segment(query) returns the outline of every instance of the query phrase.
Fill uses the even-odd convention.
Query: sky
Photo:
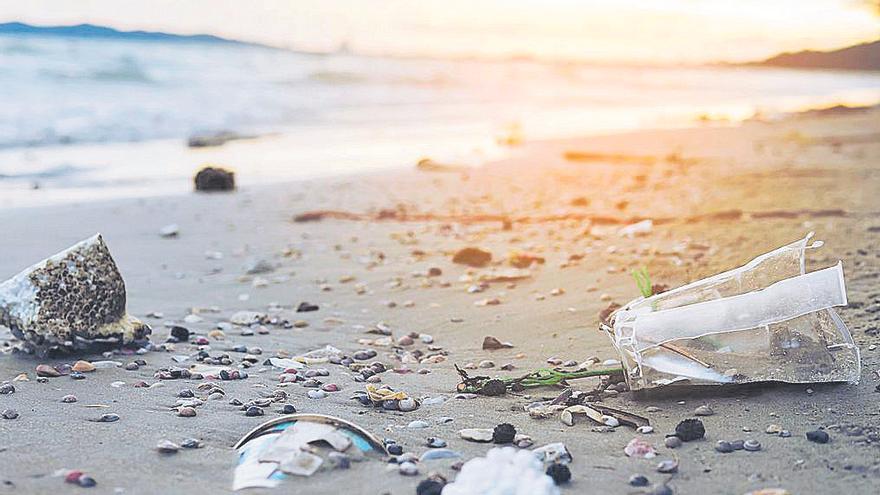
[[[764,58],[780,52],[807,49],[830,49],[880,38],[880,16],[869,0],[382,0],[0,0],[0,22],[19,21],[45,25],[91,23],[126,29],[144,29],[188,34],[206,33],[307,51],[332,51],[344,43],[357,52],[375,54],[450,56],[523,56],[625,63],[695,63],[715,61],[744,61]]]

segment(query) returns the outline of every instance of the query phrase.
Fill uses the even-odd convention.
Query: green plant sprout
[[[649,274],[646,268],[642,267],[643,268],[632,270],[631,275],[634,278],[640,293],[646,298],[653,296],[653,286],[651,282]]]

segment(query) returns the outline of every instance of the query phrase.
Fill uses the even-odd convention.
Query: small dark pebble
[[[296,312],[310,312],[317,311],[319,310],[319,306],[315,304],[312,304],[307,302],[303,302],[298,305]]]
[[[660,485],[656,485],[645,495],[673,495],[673,490],[667,485],[664,484]]]
[[[556,485],[564,484],[570,481],[571,477],[571,473],[569,468],[565,465],[557,463],[555,463],[547,467],[546,474],[551,477]]]
[[[7,395],[5,394],[10,394],[15,392],[15,387],[10,383],[3,383],[0,387],[0,394]]]
[[[416,489],[416,495],[441,495],[441,494],[445,485],[446,484],[441,481],[433,479],[426,479],[421,481],[418,485]]]
[[[391,455],[401,455],[403,452],[403,448],[401,445],[394,443],[396,444],[391,444],[386,447],[387,452]]]
[[[830,442],[830,437],[826,431],[820,430],[816,430],[814,431],[810,431],[806,433],[806,438],[812,442],[824,444]]]
[[[694,441],[703,438],[705,435],[705,428],[702,422],[698,419],[693,418],[681,421],[675,428],[675,435],[684,442]]]
[[[724,453],[730,453],[734,451],[734,447],[732,446],[730,442],[721,440],[721,441],[716,442],[715,449],[717,452]]]
[[[649,482],[648,478],[642,475],[632,475],[629,479],[629,485],[636,487],[641,487],[648,486]]]
[[[69,375],[71,379],[78,380],[82,380],[86,378],[85,374],[84,374],[80,372],[71,372]]]
[[[96,421],[101,422],[114,422],[119,420],[120,419],[119,415],[118,415],[114,413],[108,413],[100,416],[100,418]]]
[[[170,331],[170,335],[178,342],[187,342],[190,336],[190,332],[187,328],[180,326],[173,326]]]
[[[263,416],[264,415],[264,411],[261,407],[255,406],[250,406],[245,410],[245,415],[249,417]]]
[[[512,443],[516,435],[516,430],[514,426],[508,423],[503,423],[498,425],[494,428],[492,440],[497,444],[505,444]]]
[[[7,409],[2,412],[2,417],[5,419],[15,419],[19,417],[19,413],[13,409]]]
[[[293,414],[297,411],[296,410],[295,406],[291,404],[284,404],[281,409],[280,412],[283,414]]]
[[[191,398],[195,397],[195,396],[194,392],[190,389],[183,389],[178,392],[177,397],[182,398]]]
[[[125,365],[125,370],[131,371],[135,371],[139,369],[140,365],[138,363],[134,362],[130,362]]]
[[[197,449],[202,447],[202,444],[200,440],[193,438],[189,438],[182,441],[180,445],[182,448],[189,449]]]

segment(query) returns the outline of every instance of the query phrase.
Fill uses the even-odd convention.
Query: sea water
[[[506,149],[498,144],[514,135],[532,140],[645,128],[693,125],[699,115],[738,121],[759,110],[765,114],[834,102],[875,102],[880,100],[880,73],[713,67],[639,67],[524,60],[431,59],[360,56],[349,53],[312,54],[240,44],[1,35],[0,40],[0,207],[186,191],[192,174],[202,163],[213,162],[235,168],[243,185],[414,165],[421,158],[474,165],[503,156]],[[256,140],[231,142],[219,148],[187,149],[189,136],[223,131],[264,136]]]

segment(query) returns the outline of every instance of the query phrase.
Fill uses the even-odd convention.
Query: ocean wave
[[[0,180],[24,180],[53,179],[72,176],[89,170],[85,167],[79,167],[68,164],[64,164],[41,170],[15,173],[4,173],[0,169]]]
[[[103,82],[134,83],[150,83],[155,82],[133,57],[124,56],[119,58],[111,65],[93,68],[78,68],[74,70],[42,69],[39,74],[51,79],[70,80],[83,80]]]

